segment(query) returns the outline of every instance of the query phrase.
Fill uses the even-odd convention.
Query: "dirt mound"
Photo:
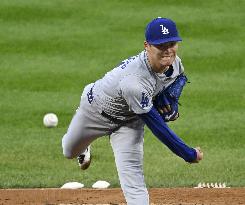
[[[0,205],[18,205],[22,204],[35,205],[70,205],[95,204],[99,205],[112,204],[114,205],[119,204],[126,204],[121,189],[108,189],[104,190],[88,189],[71,190],[59,189],[0,189]],[[158,188],[149,189],[150,196],[150,200],[151,204],[164,205],[236,205],[245,205],[245,188],[215,189],[203,189],[181,188],[170,188],[166,189]]]

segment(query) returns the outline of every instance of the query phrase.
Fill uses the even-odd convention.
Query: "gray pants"
[[[125,124],[123,126],[113,123],[108,119],[102,116],[99,112],[94,102],[90,103],[88,102],[87,95],[92,85],[91,83],[90,85],[86,86],[81,98],[80,106],[73,117],[67,132],[64,136],[62,140],[63,153],[65,157],[70,158],[76,157],[81,153],[96,139],[106,135],[110,135],[110,142],[114,153],[116,165],[121,186],[128,205],[149,205],[149,196],[145,185],[143,171],[143,147],[144,123],[139,119],[133,122]]]

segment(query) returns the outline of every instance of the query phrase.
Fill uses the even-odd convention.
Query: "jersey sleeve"
[[[183,142],[167,125],[154,107],[147,113],[145,113],[141,115],[139,115],[141,118],[146,124],[150,129],[155,136],[162,142],[173,152],[178,156],[182,158],[186,161],[189,162],[193,162],[196,160],[197,156],[196,150],[194,148],[190,147]]]
[[[123,79],[120,83],[120,87],[122,96],[126,101],[128,105],[130,110],[137,114],[141,114],[149,112],[153,106],[152,97],[152,92],[149,85],[148,87],[147,84],[143,82],[136,76],[131,75],[133,76],[128,76]]]

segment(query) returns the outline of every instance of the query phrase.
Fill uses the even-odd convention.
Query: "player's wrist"
[[[192,149],[196,150],[195,151],[195,159],[190,163],[197,163],[201,160],[203,159],[203,153],[200,148],[201,147],[197,147]]]

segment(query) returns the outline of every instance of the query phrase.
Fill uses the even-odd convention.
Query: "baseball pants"
[[[86,149],[96,138],[108,135],[110,136],[110,141],[113,151],[121,187],[128,205],[149,205],[149,197],[147,189],[145,185],[143,171],[143,147],[144,123],[139,119],[121,126],[112,122],[108,119],[101,115],[94,101],[90,104],[87,98],[87,94],[91,88],[93,84],[89,84],[85,88],[81,97],[80,105],[76,112],[62,141],[63,152],[64,156],[70,159],[76,157],[86,150]]]

